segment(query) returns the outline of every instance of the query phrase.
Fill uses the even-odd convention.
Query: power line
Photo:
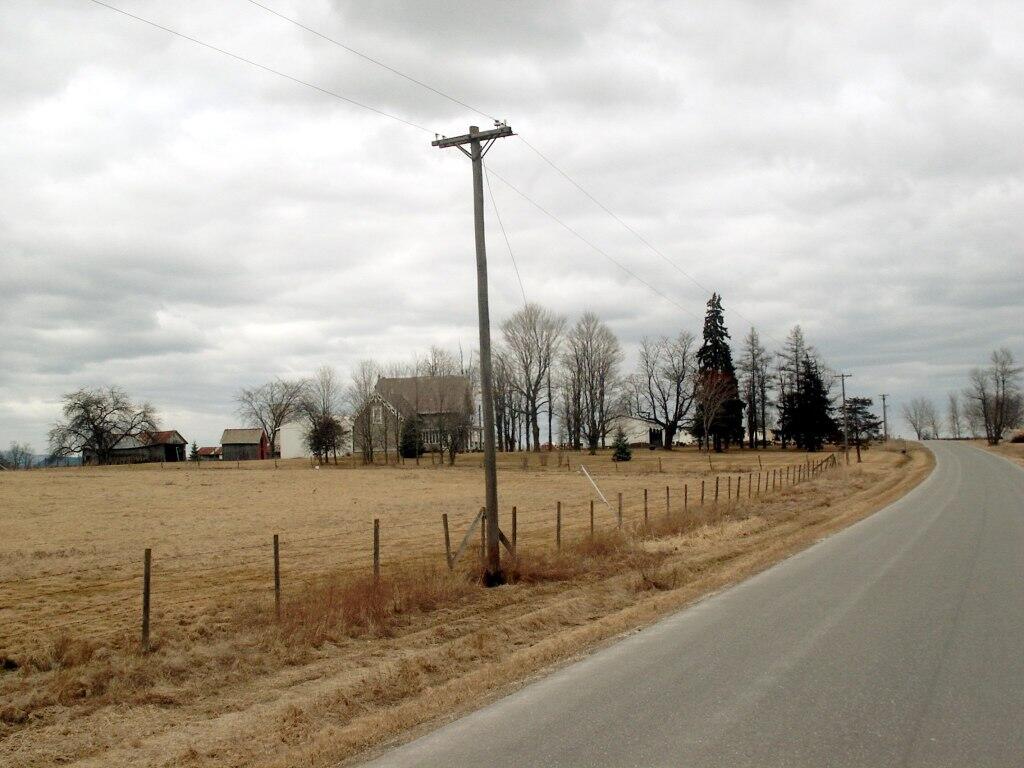
[[[251,4],[264,10],[306,31],[394,74],[406,80],[422,87],[450,101],[491,120],[499,120],[495,117],[431,85],[413,77],[369,55],[349,46],[274,9],[254,0],[248,0]]]
[[[298,78],[199,39],[139,16],[100,0],[89,0],[93,3],[158,29],[249,65],[301,85],[311,88],[324,94],[430,134],[436,134],[436,132],[424,126],[343,95],[337,92]]]
[[[712,293],[712,291],[683,269],[672,259],[655,246],[639,232],[606,206],[566,172],[533,145],[521,134],[516,134],[525,145],[553,169],[562,176],[591,201],[633,235],[649,249],[695,285],[707,293]],[[737,310],[733,309],[734,313],[753,327],[757,327],[755,323]],[[782,344],[770,334],[765,332],[766,336],[777,344]]]
[[[270,13],[357,56],[430,91],[481,116],[494,120],[499,119],[447,93],[350,46],[275,10],[256,0],[248,0],[249,3]],[[687,279],[706,293],[712,293],[710,289],[681,267],[634,228],[604,204],[547,156],[530,143],[522,134],[517,134],[522,142],[539,157],[600,209],[637,238],[649,249]],[[735,314],[753,326],[757,325],[734,308]],[[778,343],[779,341],[766,332],[767,337]],[[502,231],[508,245],[508,238],[502,225]],[[488,181],[488,189],[493,203],[493,198]],[[501,221],[495,205],[495,213]]]
[[[436,136],[438,132],[422,125],[348,97],[331,90],[273,68],[99,0],[90,0],[92,3],[277,76],[374,113]],[[247,0],[252,4],[397,75],[480,115],[497,120],[493,116],[469,104],[320,32],[253,0]],[[522,142],[603,211],[640,240],[643,244],[697,286],[706,292],[711,291],[683,269],[642,235],[591,194],[579,183],[520,135]],[[678,308],[699,320],[700,316],[669,297],[633,272],[527,196],[498,174],[494,173],[507,186],[629,275]],[[754,322],[736,310],[732,311],[753,326]],[[502,230],[508,246],[507,235],[502,224]],[[778,343],[769,333],[764,334]],[[517,278],[519,273],[516,265]]]
[[[524,305],[528,304],[525,290],[519,269],[516,262],[514,255],[493,194],[489,179],[489,174],[487,165],[483,163],[484,173],[484,177],[494,213],[499,225],[509,253],[522,294]]]
[[[550,218],[628,275],[674,306],[699,320],[699,316],[672,298],[638,275],[598,246],[585,237],[575,229],[542,206],[512,184],[500,174],[491,169],[491,173],[509,188],[544,214]]]

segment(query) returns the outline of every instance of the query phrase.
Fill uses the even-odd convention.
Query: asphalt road
[[[964,444],[930,443],[938,464],[930,477],[901,501],[766,571],[490,705],[378,758],[378,766],[701,766],[765,768],[769,766],[1024,766],[1024,471],[1005,460]]]

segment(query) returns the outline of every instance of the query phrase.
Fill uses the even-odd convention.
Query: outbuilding
[[[116,464],[176,462],[185,461],[187,441],[177,430],[167,430],[165,431],[144,431],[134,435],[126,435],[115,444],[110,453],[110,462]],[[98,464],[97,452],[87,448],[83,453],[83,464]]]
[[[269,443],[265,432],[259,428],[245,428],[243,429],[225,429],[221,438],[222,460],[227,461],[254,460],[264,460],[270,457]]]

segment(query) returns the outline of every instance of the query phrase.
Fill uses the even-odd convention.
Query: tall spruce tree
[[[739,389],[729,343],[730,336],[724,324],[724,314],[719,293],[713,293],[707,304],[703,333],[703,344],[697,354],[698,377],[712,375],[725,378],[729,382],[730,390],[729,396],[712,419],[706,435],[702,410],[703,406],[698,403],[692,431],[699,440],[712,442],[715,451],[720,452],[732,443],[742,444],[744,432],[743,421],[744,402],[739,398]]]
[[[817,354],[813,347],[807,344],[800,325],[795,325],[788,334],[782,349],[777,352],[776,380],[775,387],[778,393],[778,399],[775,404],[778,412],[778,427],[776,431],[782,447],[786,448],[794,436],[787,430],[787,426],[793,422],[793,415],[785,413],[799,396],[802,382],[801,378],[804,362],[808,360],[817,361]]]
[[[807,451],[818,451],[831,436],[835,434],[836,424],[832,416],[833,407],[829,392],[817,364],[813,360],[806,359],[802,361],[798,388],[784,394],[785,407],[780,410],[780,428],[791,438],[798,448]]]

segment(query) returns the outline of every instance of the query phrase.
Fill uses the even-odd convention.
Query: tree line
[[[622,344],[608,325],[591,311],[574,320],[530,302],[502,322],[493,355],[496,440],[500,451],[549,449],[556,445],[593,452],[604,446],[625,417],[646,424],[658,446],[669,451],[688,432],[703,450],[718,452],[737,446],[766,446],[770,441],[812,452],[839,438],[845,420],[853,446],[877,439],[879,424],[870,398],[848,398],[845,415],[835,402],[833,376],[797,325],[790,331],[780,349],[769,353],[755,327],[748,330],[735,357],[720,294],[709,297],[700,339],[688,330],[641,338],[635,365],[627,370]],[[331,366],[323,366],[310,378],[280,378],[240,390],[236,395],[237,415],[247,425],[263,429],[273,447],[285,423],[302,421],[309,451],[321,461],[335,460],[354,436],[365,461],[373,462],[375,450],[418,460],[423,448],[423,426],[415,415],[398,414],[383,406],[380,420],[373,417],[379,378],[466,376],[474,393],[479,389],[479,356],[435,348],[406,362],[384,364],[368,359],[357,364],[345,382]],[[121,388],[69,392],[63,399],[62,418],[50,431],[50,449],[54,456],[92,450],[100,463],[108,463],[119,439],[157,427],[157,415],[149,403],[134,403]],[[479,414],[473,414],[473,401],[444,402],[445,392],[432,392],[443,415],[430,424],[432,440],[451,462],[466,448]]]
[[[1010,430],[1024,426],[1024,394],[1021,383],[1022,367],[1017,364],[1010,350],[1004,347],[991,352],[988,366],[973,368],[969,373],[967,386],[961,390],[948,393],[944,421],[933,401],[925,397],[916,397],[902,405],[901,414],[914,431],[918,439],[940,438],[944,435],[956,439],[984,437],[989,444],[997,445]]]

